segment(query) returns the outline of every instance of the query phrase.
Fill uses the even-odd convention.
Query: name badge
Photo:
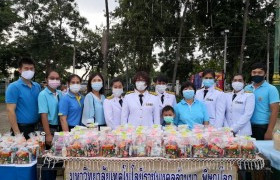
[[[235,101],[236,104],[243,104],[243,102],[239,101]]]
[[[206,101],[215,101],[213,99],[207,98],[206,97]]]
[[[153,106],[153,103],[146,103],[146,106]]]

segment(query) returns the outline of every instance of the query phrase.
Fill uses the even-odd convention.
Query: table
[[[33,161],[32,163],[28,164],[8,164],[0,165],[0,170],[1,180],[33,180],[37,179],[36,173],[36,169],[37,161]]]
[[[271,166],[278,170],[280,170],[280,151],[275,150],[273,146],[273,142],[272,140],[270,141],[256,141],[255,145],[256,145],[260,153],[264,155],[266,158],[270,160],[271,164]]]

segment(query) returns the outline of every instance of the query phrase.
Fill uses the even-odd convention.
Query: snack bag
[[[79,135],[76,134],[73,138],[73,140],[71,140],[69,146],[67,148],[67,156],[74,157],[84,157],[85,153],[85,148],[84,150],[85,144],[83,143],[85,143],[83,138]],[[59,146],[62,147],[64,146]]]
[[[25,147],[21,147],[16,153],[16,156],[14,161],[18,164],[26,164],[31,163],[32,157],[30,156],[32,156],[29,150]]]
[[[164,139],[164,154],[166,158],[170,158],[173,159],[178,158],[179,154],[179,149],[177,141],[178,141],[176,135],[172,134],[169,135],[169,136]]]
[[[162,141],[161,134],[151,134],[153,135],[149,135],[148,134],[146,143],[147,155],[149,157],[162,157]]]
[[[179,153],[179,157],[182,158],[187,158],[192,157],[192,149],[191,140],[193,137],[192,133],[186,131],[182,132],[179,136],[178,141]]]
[[[115,157],[116,155],[116,136],[114,134],[110,133],[109,133],[105,135],[105,137],[101,142],[101,152],[103,157]]]
[[[7,147],[2,147],[4,148],[0,149],[0,164],[9,164],[13,163],[12,151],[11,148]]]
[[[120,133],[122,134],[117,135],[117,157],[121,157],[120,158],[124,157],[128,157],[132,156],[132,135],[130,134],[125,133],[125,132]]]
[[[228,158],[240,158],[241,156],[241,150],[239,145],[238,144],[238,138],[232,137],[224,137],[227,139],[223,140],[226,142],[224,149],[224,156]]]
[[[85,156],[90,157],[96,157],[100,156],[100,149],[99,134],[98,132],[94,132],[86,136],[87,137],[86,140],[85,151],[86,149],[85,153]]]
[[[208,157],[213,158],[222,158],[224,155],[224,143],[222,138],[218,137],[215,137],[209,140],[211,141],[208,144]]]
[[[208,149],[206,141],[202,134],[196,134],[193,139],[192,142],[192,154],[194,158],[203,158],[207,157],[208,151]]]
[[[241,152],[242,158],[254,159],[256,156],[256,148],[254,144],[255,138],[252,138],[248,136],[244,136],[242,137],[241,138]]]
[[[145,134],[143,133],[136,132],[136,134],[134,134],[132,141],[133,139],[133,152],[132,152],[134,157],[146,157],[146,139],[147,139]]]

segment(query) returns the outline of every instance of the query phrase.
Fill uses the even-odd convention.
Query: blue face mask
[[[101,91],[99,90],[103,87],[103,83],[101,82],[95,82],[91,83],[91,85],[92,89],[96,91]]]
[[[188,99],[192,99],[193,98],[195,93],[194,94],[194,90],[183,90],[183,94],[184,98],[188,100]]]
[[[203,85],[208,88],[214,85],[215,82],[214,79],[203,79]]]
[[[163,118],[166,123],[168,123],[172,124],[174,120],[174,117],[172,116],[164,116]]]

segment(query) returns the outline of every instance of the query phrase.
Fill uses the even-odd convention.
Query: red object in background
[[[221,89],[224,90],[224,82],[223,73],[219,72],[214,74],[216,75],[216,86]]]

